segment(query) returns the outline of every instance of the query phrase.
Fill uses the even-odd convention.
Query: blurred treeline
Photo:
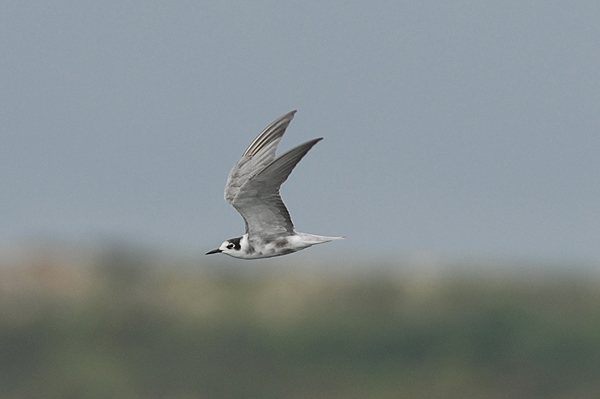
[[[184,261],[116,248],[88,257],[66,255],[54,250],[5,259],[0,270],[0,398],[144,398],[258,398],[350,398],[600,398],[600,284],[593,273],[545,270],[542,266],[528,272],[527,265],[512,265],[511,272],[436,271],[419,272],[419,268],[380,267],[376,264],[350,265],[348,261],[314,263],[306,268],[292,262],[289,267],[264,267],[263,263],[238,261],[210,264],[203,258]]]

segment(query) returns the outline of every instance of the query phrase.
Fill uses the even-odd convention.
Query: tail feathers
[[[347,237],[343,236],[339,236],[335,237],[329,236],[324,236],[305,233],[298,233],[302,238],[304,242],[309,243],[312,245],[329,242],[331,241],[344,239]]]

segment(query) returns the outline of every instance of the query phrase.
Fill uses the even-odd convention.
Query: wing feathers
[[[287,179],[296,165],[321,138],[314,139],[293,148],[275,159],[275,150],[293,117],[296,111],[292,111],[273,122],[252,142],[238,162],[231,171],[227,181],[225,192],[225,198],[242,216],[246,225],[246,230],[251,241],[271,240],[281,236],[295,233],[293,224],[289,213],[280,196],[280,187]]]
[[[294,226],[288,211],[280,196],[280,186],[285,182],[296,165],[321,138],[318,138],[293,148],[276,159],[261,171],[249,179],[240,189],[232,204],[245,220],[246,230],[251,240],[265,239],[269,240],[282,235],[294,234]]]
[[[224,196],[227,202],[232,203],[240,188],[250,177],[259,172],[275,158],[275,151],[282,137],[294,116],[295,110],[284,115],[276,120],[264,129],[253,141],[233,168],[230,173],[227,180]]]
[[[243,155],[254,156],[267,144],[282,137],[294,116],[297,111],[295,110],[284,115],[273,122],[262,131],[249,146]]]
[[[300,145],[281,155],[251,179],[248,183],[261,182],[261,188],[266,193],[278,192],[281,185],[285,182],[296,165],[316,143],[323,138],[317,138]]]

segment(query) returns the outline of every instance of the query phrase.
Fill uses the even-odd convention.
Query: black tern
[[[275,158],[275,150],[296,112],[294,110],[277,119],[262,131],[251,144],[230,172],[225,189],[225,200],[240,213],[245,223],[245,232],[243,236],[226,240],[218,248],[206,253],[206,255],[220,253],[243,259],[260,259],[290,254],[314,245],[345,238],[346,237],[330,237],[296,232],[289,213],[280,196],[280,188],[297,164],[321,138],[316,138],[298,146]]]

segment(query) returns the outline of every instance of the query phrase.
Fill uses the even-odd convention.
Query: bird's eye
[[[232,243],[230,243],[227,245],[227,249],[232,249],[234,248],[234,244]]]

